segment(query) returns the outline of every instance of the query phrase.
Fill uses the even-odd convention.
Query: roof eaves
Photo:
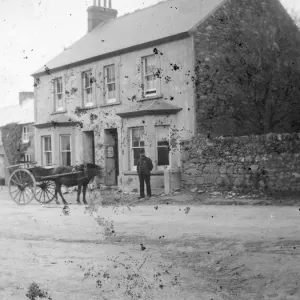
[[[116,113],[116,115],[120,116],[122,118],[130,118],[142,116],[151,115],[166,115],[177,114],[180,110],[181,112],[182,108],[173,108],[171,109],[154,109],[136,110]]]
[[[174,41],[183,39],[191,36],[191,33],[189,31],[185,31],[178,34],[166,37],[148,42],[141,44],[136,45],[110,52],[100,55],[89,58],[69,64],[60,66],[49,70],[52,72],[55,72],[60,71],[65,69],[69,69],[78,66],[91,63],[99,60],[104,59],[122,54],[128,53],[140,49],[146,48],[157,45],[158,44],[166,43]],[[37,72],[32,74],[31,75],[31,76],[36,77],[40,75],[47,74],[44,72]]]

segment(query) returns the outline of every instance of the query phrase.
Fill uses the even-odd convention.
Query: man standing
[[[146,183],[147,195],[150,199],[151,196],[150,173],[153,168],[153,165],[151,159],[145,156],[145,153],[143,149],[140,153],[140,158],[137,164],[137,172],[139,177],[140,187],[140,195],[139,199],[141,199],[145,198],[144,185],[144,183]]]

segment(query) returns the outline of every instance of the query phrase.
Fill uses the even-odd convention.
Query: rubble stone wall
[[[209,140],[202,137],[200,135],[189,141],[185,142],[182,146],[183,153],[182,158],[182,184],[185,188],[196,187],[200,188],[206,186],[217,185],[231,188],[235,187],[243,189],[264,189],[270,191],[288,192],[289,191],[300,191],[300,133],[295,133],[291,134],[270,134],[258,136],[226,137],[219,137]]]

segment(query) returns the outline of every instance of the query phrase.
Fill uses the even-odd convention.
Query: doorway
[[[112,129],[108,129],[104,130],[105,134],[105,170],[106,168],[105,184],[108,186],[112,186],[117,185],[119,172],[118,153],[118,135],[117,130],[118,129],[114,128]]]
[[[95,164],[95,146],[94,135],[94,131],[83,131],[83,157],[82,159],[84,163],[91,163]]]

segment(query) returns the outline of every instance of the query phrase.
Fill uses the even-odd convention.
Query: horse
[[[55,195],[56,203],[59,204],[57,194],[59,194],[65,206],[69,205],[64,198],[61,191],[61,185],[68,187],[78,186],[77,197],[77,204],[81,204],[80,200],[81,188],[83,193],[83,203],[87,205],[86,198],[86,191],[88,183],[96,176],[102,177],[102,167],[91,163],[84,164],[78,165],[74,167],[66,166],[57,167],[52,169],[50,175],[57,175],[66,173],[70,173],[76,171],[81,171],[81,173],[54,178],[55,188]]]

